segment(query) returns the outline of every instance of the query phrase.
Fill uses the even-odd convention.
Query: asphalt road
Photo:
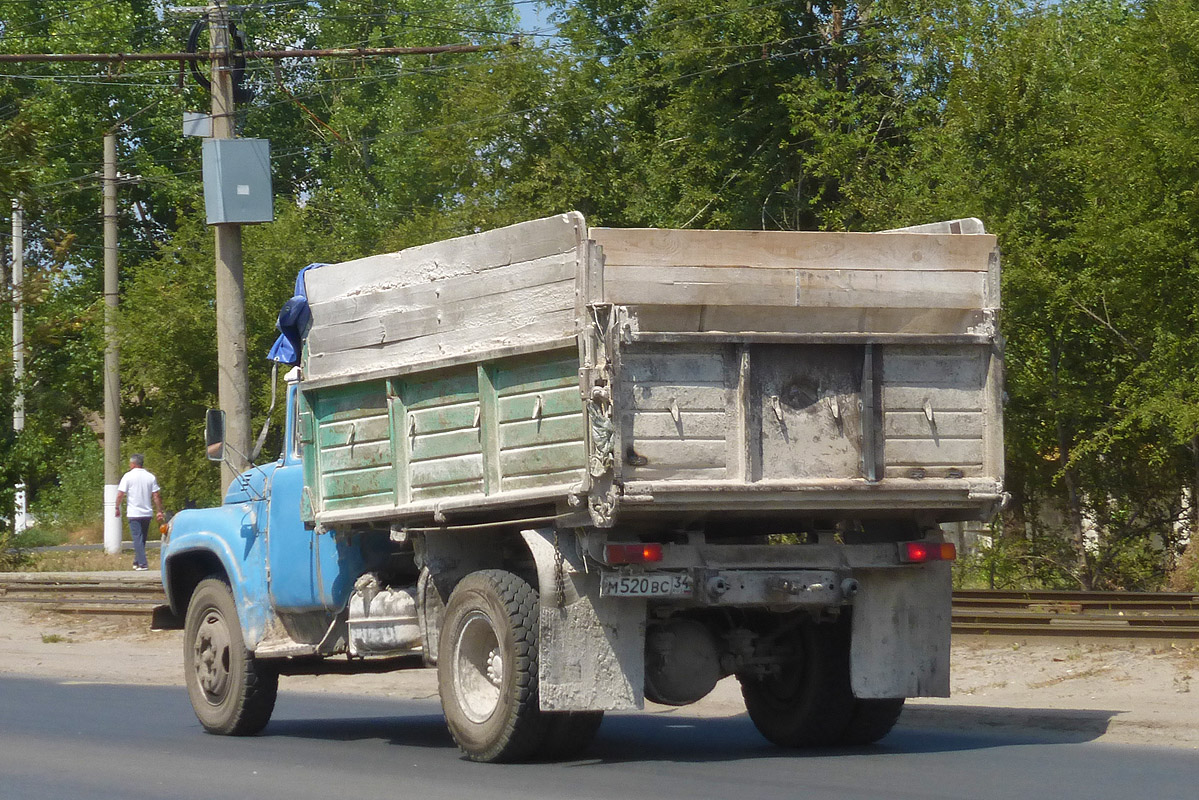
[[[1008,736],[976,736],[899,728],[875,747],[809,754],[780,751],[766,743],[744,717],[697,719],[673,715],[609,715],[586,760],[558,764],[480,765],[463,760],[445,732],[437,701],[375,700],[289,693],[283,688],[274,718],[262,736],[240,739],[210,736],[200,730],[182,689],[54,682],[0,677],[0,797],[4,800],[158,800],[383,798],[446,800],[683,798],[843,800],[906,798],[1104,800],[1191,800],[1199,795],[1199,755],[1191,751],[1104,745],[1086,741],[1054,742]]]

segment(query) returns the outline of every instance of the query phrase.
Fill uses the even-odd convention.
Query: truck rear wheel
[[[448,601],[439,642],[438,673],[440,696],[449,731],[461,750],[472,760],[483,762],[513,761],[533,757],[545,739],[547,720],[539,710],[538,671],[538,592],[524,580],[505,570],[484,570],[467,575],[454,589]]]
[[[254,658],[245,645],[231,590],[223,580],[210,578],[201,582],[192,595],[187,610],[184,633],[185,678],[190,701],[197,717],[207,732],[224,735],[250,735],[260,732],[270,720],[277,696],[278,674]]]
[[[897,722],[904,707],[905,698],[885,699],[854,699],[851,718],[846,730],[842,737],[842,743],[848,745],[865,745],[874,743],[888,734]]]
[[[604,711],[591,711],[551,712],[542,714],[547,721],[547,730],[545,740],[539,751],[539,756],[546,760],[564,760],[574,758],[582,754],[593,741],[603,720]]]
[[[843,744],[855,703],[849,684],[848,642],[847,627],[841,623],[821,625],[805,623],[778,640],[774,649],[783,662],[778,672],[767,676],[738,675],[749,716],[763,736],[775,744],[786,747],[817,747]]]

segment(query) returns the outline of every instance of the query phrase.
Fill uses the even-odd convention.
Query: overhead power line
[[[405,47],[314,49],[295,49],[235,51],[231,54],[236,57],[269,59],[343,57],[351,58],[408,55],[427,55],[484,52],[519,46],[520,42],[518,36],[500,44],[474,45],[465,44]],[[197,62],[210,60],[211,56],[208,52],[165,52],[161,53],[80,53],[58,54],[0,54],[0,63],[90,62],[95,63],[116,63],[134,61],[166,61]]]

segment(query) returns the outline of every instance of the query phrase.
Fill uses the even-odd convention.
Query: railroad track
[[[952,629],[955,635],[1007,637],[1050,637],[1199,640],[1199,594],[1179,593],[963,590],[953,592]],[[139,574],[73,573],[0,573],[0,602],[20,603],[43,610],[66,614],[140,617],[150,621],[155,609],[167,603],[157,572]]]

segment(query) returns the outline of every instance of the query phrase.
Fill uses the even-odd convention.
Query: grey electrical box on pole
[[[212,225],[231,223],[263,223],[273,221],[273,199],[270,168],[270,149],[268,140],[262,139],[239,138],[235,139],[204,139],[203,144],[203,178],[207,224]]]

